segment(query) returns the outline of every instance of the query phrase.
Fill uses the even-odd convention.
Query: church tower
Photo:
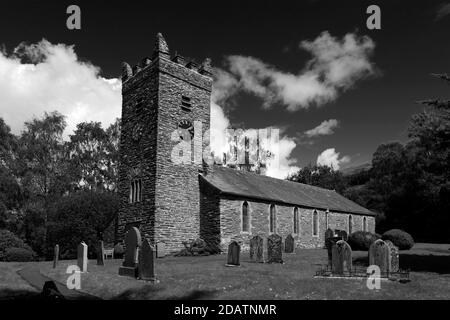
[[[155,244],[161,241],[165,243],[168,250],[174,251],[183,247],[182,242],[200,237],[200,198],[199,175],[204,166],[201,160],[195,158],[194,145],[202,150],[209,143],[202,138],[210,125],[210,101],[212,85],[212,69],[208,58],[200,65],[192,61],[186,61],[180,54],[171,57],[167,43],[162,35],[157,34],[153,56],[142,59],[141,63],[132,68],[125,62],[122,66],[122,126],[120,142],[120,150],[118,191],[121,201],[118,220],[117,239],[122,240],[126,231],[131,227],[136,227]],[[191,161],[174,161],[174,156],[180,156],[177,145],[189,143],[192,153],[182,152],[184,160],[190,156]]]

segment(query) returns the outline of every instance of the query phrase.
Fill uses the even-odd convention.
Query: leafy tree
[[[331,167],[319,165],[313,165],[309,164],[288,177],[287,179],[291,181],[307,184],[337,191],[337,192],[342,193],[345,188],[345,184],[344,179],[342,173],[338,171],[334,171]]]

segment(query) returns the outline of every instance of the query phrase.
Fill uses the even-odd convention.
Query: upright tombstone
[[[229,244],[228,248],[227,265],[228,266],[239,266],[240,264],[240,246],[238,242],[234,241],[233,241]]]
[[[388,266],[389,272],[398,272],[399,270],[399,251],[398,247],[393,244],[390,240],[385,240],[385,242],[389,249],[389,261]]]
[[[128,276],[138,278],[138,253],[142,243],[140,231],[136,227],[132,227],[126,234],[125,239],[125,254],[124,261],[121,267],[119,267],[119,275]]]
[[[139,251],[138,274],[139,279],[154,282],[156,282],[155,268],[156,252],[155,247],[151,246],[149,241],[145,237],[142,243],[142,245]]]
[[[87,272],[88,256],[88,247],[86,243],[82,242],[81,242],[78,247],[77,254],[77,264],[80,269],[81,272]]]
[[[57,243],[54,248],[54,255],[53,268],[56,268],[57,265],[59,260],[59,246]]]
[[[96,256],[97,254],[97,265],[103,266],[104,264],[104,251],[105,253],[104,246],[104,242],[101,240],[100,240],[97,245]]]
[[[295,240],[291,234],[290,234],[286,237],[285,242],[285,253],[294,253],[294,248]]]
[[[264,263],[266,260],[264,254],[265,256],[266,251],[264,247],[264,240],[261,236],[257,235],[250,240],[250,260],[253,262]]]
[[[352,268],[352,251],[350,246],[345,240],[340,240],[333,244],[332,251],[332,273],[337,274],[342,274],[346,271],[350,272]]]
[[[157,242],[156,245],[156,257],[158,258],[162,258],[166,256],[167,255],[166,250],[165,243],[163,242]]]
[[[390,254],[388,245],[382,240],[380,239],[372,243],[369,249],[369,265],[377,265],[380,269],[380,273],[385,273],[389,271],[388,269],[389,263],[389,256]]]
[[[282,256],[282,250],[283,252],[282,243],[282,237],[276,234],[271,234],[267,239],[267,262],[270,263],[283,263]]]

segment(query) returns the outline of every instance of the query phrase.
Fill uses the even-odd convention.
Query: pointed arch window
[[[348,222],[348,234],[350,235],[352,233],[353,229],[353,219],[352,215],[349,215]]]
[[[365,231],[366,232],[368,228],[367,227],[367,218],[365,217],[363,217],[363,231]]]
[[[242,223],[242,232],[250,232],[250,217],[249,206],[247,202],[248,201],[245,201],[242,206],[242,215],[241,219]]]
[[[318,218],[318,214],[316,210],[314,210],[313,213],[313,236],[318,236],[319,223]]]
[[[325,213],[325,229],[326,231],[329,227],[329,211],[328,209]]]
[[[270,233],[276,233],[276,208],[274,204],[272,204],[271,206],[270,204],[270,208],[269,225],[269,229]]]
[[[299,214],[298,207],[295,207],[293,212],[293,233],[295,234],[299,234]]]

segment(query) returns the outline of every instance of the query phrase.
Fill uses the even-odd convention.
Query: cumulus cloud
[[[445,3],[443,4],[442,4],[438,7],[436,12],[435,21],[441,20],[443,18],[450,14],[450,3]]]
[[[316,127],[305,132],[305,135],[310,138],[323,135],[330,135],[334,133],[334,129],[338,127],[339,123],[338,120],[334,119],[329,119],[331,120],[326,120]]]
[[[335,170],[339,170],[341,165],[349,162],[350,161],[350,157],[348,156],[344,156],[340,158],[340,153],[336,152],[335,148],[330,148],[325,150],[318,156],[317,161],[317,165],[329,166]]]
[[[24,122],[30,119],[34,115],[40,117],[46,111],[52,111],[56,110],[65,115],[68,126],[64,133],[66,137],[72,133],[78,123],[84,121],[100,121],[105,127],[121,116],[121,81],[117,79],[107,79],[100,76],[100,69],[90,63],[80,61],[75,52],[74,47],[63,44],[52,44],[45,39],[35,44],[20,44],[10,55],[4,51],[0,52],[0,114],[11,127],[14,133],[19,133],[23,127]]]
[[[334,100],[338,97],[339,93],[349,89],[359,80],[375,74],[375,68],[370,59],[376,44],[367,36],[360,37],[352,33],[347,34],[341,39],[332,36],[326,31],[312,41],[302,41],[299,47],[311,53],[312,57],[306,64],[305,69],[296,74],[282,71],[256,58],[237,55],[227,56],[227,63],[228,72],[222,72],[219,76],[222,91],[226,90],[228,84],[231,91],[242,90],[261,98],[264,107],[269,108],[278,103],[282,104],[290,111],[295,111],[301,109],[306,109],[313,105],[319,106]]]

